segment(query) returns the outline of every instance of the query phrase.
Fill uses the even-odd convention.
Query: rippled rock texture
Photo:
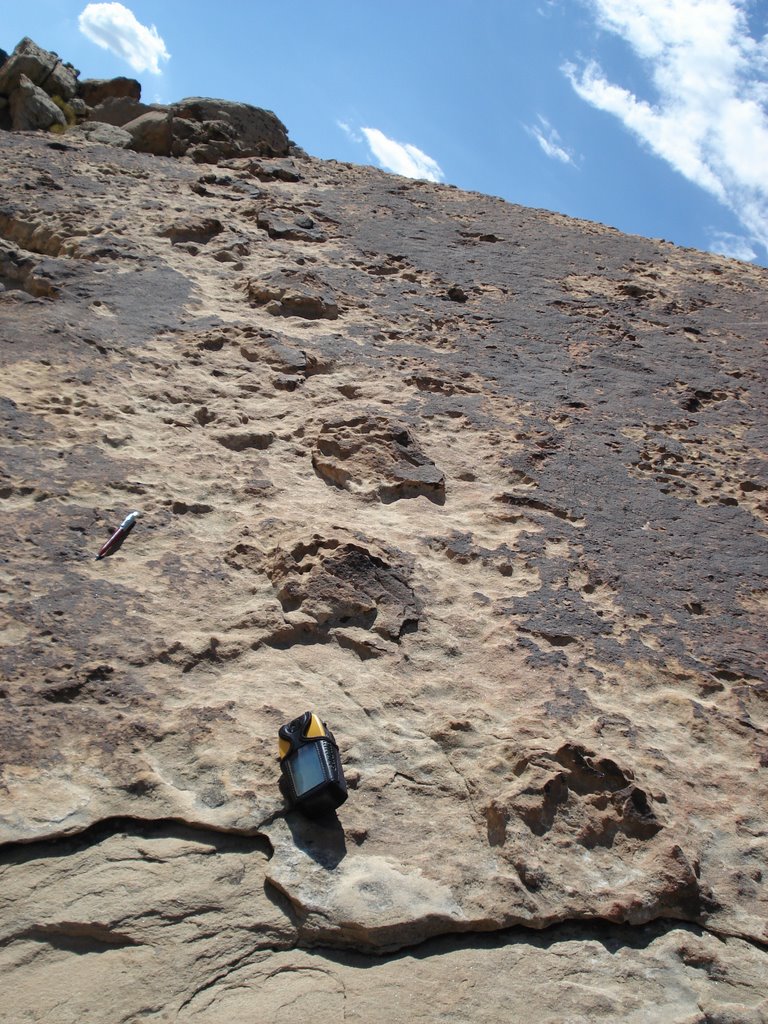
[[[0,248],[3,582],[0,725],[3,752],[0,951],[15,1021],[269,1020],[287,1006],[318,1021],[766,1021],[768,685],[765,632],[768,598],[764,270],[459,190],[310,158],[234,158],[205,173],[191,160],[144,156],[81,137],[4,134]],[[351,795],[334,819],[313,824],[285,810],[277,785],[277,727],[310,707],[328,721],[339,742]],[[93,560],[109,532],[134,508],[144,514],[117,554]]]

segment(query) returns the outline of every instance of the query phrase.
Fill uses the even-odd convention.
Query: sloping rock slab
[[[6,573],[0,652],[3,871],[0,892],[7,1017],[33,1021],[172,1019],[206,1022],[254,1019],[289,1003],[320,1019],[566,1020],[762,1021],[765,1017],[766,781],[765,297],[766,271],[381,172],[306,160],[300,186],[268,186],[299,212],[310,189],[336,224],[333,245],[313,247],[317,279],[345,300],[345,326],[268,318],[233,300],[231,268],[157,240],[168,220],[219,216],[266,275],[297,243],[270,242],[225,179],[196,194],[194,165],[34,134],[4,133],[1,227],[22,261],[54,256],[71,267],[57,299],[8,290],[0,341],[5,365],[0,530]],[[322,424],[368,410],[358,397],[414,431],[452,481],[447,503],[363,501],[313,473],[310,451]],[[315,828],[284,811],[277,787],[276,729],[309,707],[326,716],[338,739],[351,792],[336,821]],[[342,944],[374,952],[453,930],[476,934],[402,956],[391,968],[347,969],[318,949],[271,951],[283,944]],[[334,366],[292,393],[272,387],[279,361],[299,374],[306,341]],[[135,506],[142,523],[114,559],[92,559],[110,527]],[[275,433],[267,450],[229,451],[219,434],[226,433]],[[68,257],[69,246],[113,246],[116,236],[133,260]],[[249,573],[226,558],[241,537],[265,546]],[[477,935],[515,922],[547,930],[519,937]],[[641,922],[656,917],[671,941],[673,917],[692,923],[668,944]],[[264,324],[280,325],[287,351],[271,354]],[[578,939],[568,944],[552,926],[576,920]],[[450,282],[462,282],[468,303],[444,301]],[[344,1003],[344,984],[365,986],[365,1001]],[[412,631],[409,589],[424,607]]]

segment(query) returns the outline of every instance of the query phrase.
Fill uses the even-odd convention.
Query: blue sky
[[[142,82],[145,101],[170,102],[193,94],[242,100],[276,111],[297,143],[315,156],[369,164],[604,223],[627,231],[768,264],[768,0],[386,0],[291,0],[290,4],[247,0],[86,3],[82,0],[34,0],[28,5],[6,4],[0,24],[0,46],[10,51],[24,34],[75,64],[85,78],[131,74]]]

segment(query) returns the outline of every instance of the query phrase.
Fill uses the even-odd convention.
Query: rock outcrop
[[[130,148],[138,152],[161,156],[170,156],[173,137],[171,116],[164,110],[150,110],[123,124],[123,129],[131,138]]]
[[[138,102],[141,98],[141,84],[136,80],[121,76],[113,79],[87,79],[78,81],[76,92],[88,107],[96,108],[105,103],[111,101],[126,99]]]
[[[77,93],[77,77],[79,73],[72,65],[61,61],[57,54],[40,48],[30,38],[26,37],[21,40],[12,53],[0,66],[0,95],[10,96],[20,84],[23,76],[52,96],[58,96],[65,100],[71,99]]]
[[[220,160],[240,156],[285,157],[295,148],[288,137],[286,128],[273,113],[248,104],[210,98],[192,97],[171,105],[142,104],[140,82],[127,78],[78,80],[79,73],[72,65],[63,63],[56,53],[42,49],[26,36],[0,65],[0,129],[19,131],[58,129],[76,123],[90,140],[125,149],[125,135],[100,129],[82,128],[82,124],[91,121],[121,128],[130,135],[128,146],[138,152],[160,156],[189,157],[198,163],[217,164]]]
[[[88,112],[89,120],[113,125],[117,127],[122,127],[130,122],[134,121],[143,115],[153,112],[153,107],[142,103],[131,97],[117,97],[106,99],[90,108]],[[162,110],[157,112],[163,114]]]
[[[276,157],[287,156],[291,147],[286,128],[273,113],[247,104],[208,98],[194,97],[185,99],[171,106],[170,110],[173,120],[176,143],[174,155],[189,155],[198,162],[217,162],[216,158],[234,156],[261,156]]]
[[[3,362],[0,522],[4,565],[0,660],[0,954],[7,1019],[40,1022],[170,1020],[210,1024],[302,1013],[314,1021],[580,1021],[766,1022],[768,686],[764,621],[768,591],[765,342],[766,270],[479,195],[295,154],[268,116],[255,136],[219,101],[188,101],[150,114],[173,152],[179,120],[192,125],[183,157],[127,150],[102,127],[0,134],[0,350]],[[313,823],[286,809],[278,787],[277,728],[310,707],[327,720],[338,740],[351,795],[335,817]],[[94,561],[106,536],[134,508],[143,515],[116,555]],[[201,149],[219,144],[217,168],[200,168]]]

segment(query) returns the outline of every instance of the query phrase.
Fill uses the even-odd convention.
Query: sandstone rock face
[[[5,567],[0,650],[0,954],[8,1019],[43,1022],[169,1020],[222,1024],[294,1013],[324,1021],[724,1022],[766,1022],[768,727],[765,621],[767,586],[765,270],[449,188],[314,159],[224,157],[205,175],[195,162],[97,146],[75,130],[62,137],[3,134],[0,191],[0,348],[4,366],[0,533]],[[310,707],[327,720],[338,739],[351,795],[335,817],[314,823],[286,810],[278,789],[277,728]],[[115,556],[93,560],[106,535],[134,508],[143,516]],[[325,240],[276,230],[322,231]]]

